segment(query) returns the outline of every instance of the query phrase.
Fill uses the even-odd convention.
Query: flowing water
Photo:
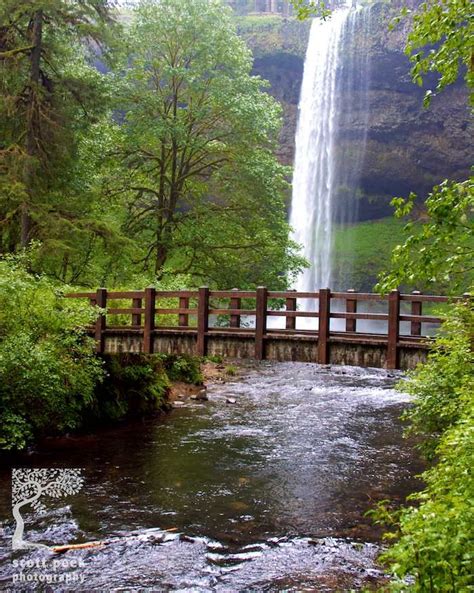
[[[183,591],[192,592],[297,591],[349,591],[382,576],[374,560],[380,548],[380,534],[365,513],[377,501],[389,497],[399,501],[420,485],[414,477],[422,469],[411,444],[403,439],[399,417],[409,399],[392,388],[396,378],[385,371],[295,363],[264,363],[249,366],[238,381],[209,386],[209,402],[190,402],[157,419],[129,425],[90,436],[51,439],[20,463],[32,467],[82,467],[85,484],[81,492],[64,499],[46,501],[47,512],[41,516],[25,513],[25,538],[51,545],[96,540],[109,541],[102,549],[76,550],[57,557],[48,550],[12,551],[11,480],[9,468],[0,471],[0,591]],[[39,575],[51,578],[60,574],[70,584],[38,584]],[[39,565],[22,568],[25,561]],[[65,566],[52,565],[59,558]]]
[[[343,284],[348,271],[335,264],[332,256],[335,225],[341,228],[356,221],[360,172],[365,152],[368,117],[368,83],[370,75],[369,53],[357,44],[370,34],[370,10],[345,7],[335,11],[328,21],[313,20],[305,62],[299,109],[293,181],[293,189],[290,220],[294,240],[303,246],[303,254],[312,265],[299,276],[295,288],[304,292],[330,287],[334,289],[349,288]],[[347,149],[339,134],[341,129],[350,130],[351,141]],[[352,262],[345,262],[347,268]]]

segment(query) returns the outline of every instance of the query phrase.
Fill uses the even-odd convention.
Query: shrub
[[[393,577],[388,590],[400,592],[452,592],[460,593],[471,591],[474,584],[472,569],[474,562],[473,542],[474,538],[474,482],[472,471],[474,463],[474,357],[472,348],[473,310],[468,304],[453,307],[426,365],[419,367],[401,386],[415,396],[414,406],[407,415],[412,422],[410,432],[424,436],[424,448],[431,459],[436,458],[436,463],[422,475],[426,485],[424,490],[409,497],[415,506],[406,507],[394,513],[382,508],[378,516],[395,526],[395,533],[386,534],[387,538],[397,540],[381,557],[389,564]]]
[[[104,355],[106,377],[103,382],[96,390],[93,406],[87,416],[86,423],[99,421],[114,422],[130,418],[148,415],[163,409],[169,389],[170,383],[161,356],[157,355],[129,354],[116,354],[112,355]]]
[[[172,381],[180,381],[191,384],[200,385],[203,383],[203,378],[200,367],[201,360],[199,358],[188,355],[163,355],[161,358],[169,378]]]
[[[423,436],[423,451],[431,458],[444,432],[459,421],[466,412],[465,405],[460,404],[461,395],[465,392],[468,385],[472,385],[474,378],[474,356],[472,340],[474,333],[474,316],[472,307],[460,304],[451,308],[444,322],[442,331],[437,338],[427,365],[421,365],[400,384],[400,388],[414,396],[414,405],[405,416],[410,422],[409,432]]]
[[[33,275],[27,271],[28,261],[25,256],[0,258],[0,450],[22,450],[36,437],[75,428],[80,424],[82,411],[92,400],[95,387],[103,375],[101,361],[94,356],[94,342],[86,336],[83,328],[94,320],[96,312],[88,305],[64,298],[64,290],[58,289],[46,277]]]
[[[237,367],[233,365],[230,365],[225,367],[225,373],[229,376],[235,376],[237,372]]]

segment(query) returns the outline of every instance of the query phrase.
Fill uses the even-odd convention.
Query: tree
[[[423,283],[427,286],[445,286],[448,291],[454,293],[467,289],[473,279],[474,261],[474,176],[464,182],[451,182],[446,180],[434,188],[425,203],[424,222],[410,221],[405,228],[410,234],[404,243],[396,247],[392,254],[391,269],[381,274],[378,289],[387,292],[403,283],[413,286]],[[391,202],[396,208],[396,218],[402,218],[412,213],[416,197],[412,192],[407,200],[396,198]]]
[[[444,285],[452,292],[467,289],[473,280],[474,226],[474,179],[472,175],[467,181],[459,182],[446,180],[434,188],[426,202],[422,225],[409,222],[406,228],[412,232],[403,245],[399,245],[393,252],[391,269],[381,274],[377,288],[385,292],[403,283],[410,285],[421,282],[437,286]],[[409,33],[406,51],[414,64],[412,71],[413,82],[422,85],[424,74],[436,70],[440,75],[437,87],[438,92],[457,80],[462,72],[473,102],[474,74],[474,21],[472,17],[472,3],[468,0],[430,0],[423,3],[413,14],[406,9],[402,11],[399,20],[408,14],[412,14],[412,27]],[[399,218],[412,215],[416,197],[412,192],[408,199],[395,198],[392,202],[396,209],[395,215]],[[427,108],[435,92],[428,90],[424,103]]]
[[[474,88],[474,23],[471,0],[427,0],[414,12],[404,8],[398,20],[407,16],[412,16],[412,24],[405,50],[413,64],[412,71],[413,80],[421,86],[423,82],[423,76],[429,72],[437,72],[439,76],[436,91],[440,91],[457,80],[462,73],[469,89]],[[435,93],[431,88],[425,95],[425,105],[428,106]],[[471,90],[471,102],[474,106],[474,94]]]
[[[91,63],[97,57],[97,48],[107,38],[106,25],[109,31],[112,20],[108,0],[86,0],[79,2],[69,2],[65,0],[30,0],[22,2],[3,0],[0,6],[0,141],[0,200],[1,249],[9,252],[28,245],[33,239],[49,237],[57,230],[56,239],[63,238],[83,210],[83,204],[78,204],[78,192],[74,185],[72,166],[77,155],[77,146],[82,134],[103,110],[105,90],[101,84],[103,78]]]
[[[474,433],[474,352],[472,348],[472,339],[474,328],[474,311],[471,304],[464,302],[451,307],[426,364],[421,365],[402,382],[401,388],[413,396],[413,401],[405,416],[410,421],[409,432],[417,436],[417,440],[430,461],[436,461],[421,476],[424,486],[423,490],[409,495],[409,501],[413,503],[396,510],[388,509],[385,503],[374,513],[380,522],[390,526],[392,530],[384,535],[391,543],[380,559],[389,564],[387,568],[392,578],[385,590],[395,593],[423,593],[427,591],[468,592],[472,581],[472,560],[474,478],[472,474],[474,459],[473,437]]]
[[[80,469],[36,469],[23,468],[12,470],[12,493],[13,515],[16,521],[16,526],[12,541],[13,550],[29,548],[49,548],[46,545],[23,540],[24,528],[24,521],[19,510],[25,506],[30,505],[38,513],[44,512],[45,508],[40,497],[48,496],[54,498],[58,498],[76,493],[82,488],[83,480]]]
[[[278,164],[273,153],[280,124],[280,107],[270,96],[262,91],[263,81],[251,75],[251,54],[237,35],[231,23],[231,11],[216,0],[165,0],[158,2],[142,2],[136,11],[130,37],[130,59],[125,68],[121,106],[124,112],[121,124],[122,141],[114,155],[116,164],[109,187],[110,196],[122,196],[129,213],[124,230],[146,248],[141,262],[160,279],[167,270],[173,273],[191,273],[195,276],[225,283],[252,282],[257,279],[242,274],[242,270],[253,271],[256,264],[261,272],[260,282],[267,280],[274,285],[283,283],[287,270],[296,271],[302,264],[288,238],[284,201],[286,169]]]
[[[303,20],[310,17],[317,16],[324,18],[329,17],[331,12],[328,8],[328,2],[321,0],[290,0],[291,5],[292,5],[296,12],[297,19]]]
[[[415,506],[404,507],[397,512],[382,510],[379,517],[394,528],[386,537],[395,541],[382,556],[393,576],[386,590],[397,592],[406,591],[468,591],[472,582],[472,530],[473,518],[471,501],[474,494],[472,434],[474,430],[473,317],[472,302],[467,297],[465,302],[450,305],[444,313],[445,321],[425,365],[420,365],[400,386],[414,396],[413,404],[406,414],[411,423],[409,430],[423,439],[421,443],[430,460],[436,463],[421,475],[426,485],[423,491],[414,494],[408,499],[416,502]],[[456,291],[462,286],[472,286],[472,257],[474,250],[474,182],[472,177],[464,182],[445,181],[434,188],[426,202],[426,215],[421,225],[408,224],[412,234],[393,253],[391,269],[382,275],[379,288],[385,291],[403,282],[446,283],[449,291]],[[422,49],[412,55],[414,81],[420,84],[427,71],[439,71],[438,91],[455,81],[463,63],[467,69],[465,80],[469,89],[473,88],[473,32],[471,3],[463,0],[432,0],[423,3],[413,18],[413,27],[408,40],[407,53],[411,55],[416,48]],[[413,193],[408,200],[397,198],[392,200],[398,217],[412,214],[415,197]],[[433,92],[428,92],[424,104],[429,105]]]

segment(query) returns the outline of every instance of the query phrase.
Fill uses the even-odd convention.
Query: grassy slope
[[[350,277],[346,278],[346,288],[353,288],[357,290],[371,290],[376,282],[378,273],[389,265],[391,252],[396,245],[403,242],[405,237],[404,228],[404,223],[391,217],[387,217],[379,220],[363,222],[344,229],[335,230],[334,256],[335,266],[339,264],[345,268],[352,268],[353,272]]]

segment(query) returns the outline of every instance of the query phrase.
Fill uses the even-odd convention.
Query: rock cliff
[[[362,27],[356,30],[353,45],[346,50],[341,66],[343,69],[345,60],[352,59],[351,52],[369,52],[370,77],[367,102],[364,108],[367,112],[351,110],[351,118],[344,118],[340,129],[339,144],[346,158],[351,154],[351,143],[357,135],[353,133],[368,120],[367,148],[361,176],[359,219],[377,219],[391,213],[388,203],[394,195],[406,196],[412,190],[424,198],[435,184],[446,178],[461,179],[467,177],[473,160],[472,140],[474,128],[470,117],[466,90],[461,83],[451,86],[434,99],[430,108],[425,110],[422,103],[425,90],[413,84],[410,77],[410,63],[404,52],[408,23],[403,24],[390,31],[388,26],[396,11],[394,4],[378,3],[371,6],[370,25],[371,34],[368,38]],[[280,159],[287,164],[292,164],[299,94],[303,73],[305,50],[309,33],[310,23],[274,16],[239,19],[239,30],[254,52],[254,71],[270,82],[269,92],[282,103],[284,111],[284,124],[281,137]],[[354,97],[342,95],[342,102],[354,101]]]

